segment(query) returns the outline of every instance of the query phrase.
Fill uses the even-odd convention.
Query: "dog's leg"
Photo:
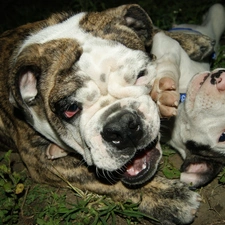
[[[169,117],[174,116],[176,115],[177,105],[178,107],[179,96],[178,91],[177,93],[176,88],[177,90],[175,82],[172,78],[168,77],[164,77],[162,78],[158,78],[154,81],[153,88],[151,92],[151,96],[153,99],[158,105],[161,115],[161,117]]]
[[[74,186],[84,190],[88,190],[95,193],[109,196],[110,197],[117,201],[123,202],[129,199],[136,203],[140,203],[139,210],[159,220],[163,224],[170,225],[190,223],[194,219],[199,203],[199,198],[198,194],[189,190],[187,186],[178,181],[170,180],[158,177],[145,186],[139,189],[128,189],[120,182],[108,185],[100,182],[96,177],[95,173],[89,169],[81,162],[79,158],[66,156],[66,157],[51,161],[46,159],[44,150],[37,159],[37,154],[31,157],[23,155],[23,160],[29,163],[28,167],[31,174],[35,179],[36,181],[62,187],[68,184],[59,177],[62,177],[68,181]],[[40,152],[40,149],[33,149],[30,151]]]
[[[178,42],[167,36],[162,32],[155,34],[152,49],[152,54],[156,55],[157,59],[156,61],[157,65],[157,76],[154,82],[152,90],[150,94],[154,101],[158,104],[160,112],[162,117],[170,117],[176,115],[176,112],[179,100],[178,84],[180,76],[180,50],[181,48]]]
[[[124,186],[120,181],[114,184],[110,184],[102,183],[96,174],[95,168],[86,166],[86,165],[81,156],[78,154],[69,155],[55,160],[48,160],[46,156],[46,150],[49,146],[49,142],[41,137],[32,130],[30,133],[21,140],[18,146],[20,146],[19,152],[31,175],[34,180],[40,183],[45,183],[53,186],[68,187],[68,183],[65,182],[65,180],[69,182],[74,186],[83,190],[87,190],[99,194],[106,195],[117,201],[123,202],[129,199],[136,203],[140,203],[139,208],[140,210],[157,219],[163,224],[169,225],[180,224],[185,224],[190,222],[194,219],[196,211],[199,205],[199,196],[197,193],[190,191],[186,185],[177,180],[170,180],[156,176],[150,183],[141,188],[135,189],[130,189]],[[30,135],[32,135],[32,140],[29,140]]]
[[[192,60],[199,61],[201,61],[206,58],[208,61],[208,57],[210,57],[213,53],[216,42],[216,40],[205,35],[200,33],[185,33],[181,31],[171,32],[161,30],[157,29],[154,29],[154,35],[160,32],[167,34],[165,35],[177,41],[182,48]]]
[[[214,49],[216,42],[215,40],[205,35],[201,34],[191,34],[180,32],[168,32],[164,31],[166,35],[177,41],[179,44],[192,60],[199,61],[201,61],[206,58],[211,56],[214,50]]]

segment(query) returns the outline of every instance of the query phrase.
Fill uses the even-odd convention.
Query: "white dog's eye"
[[[138,75],[137,78],[137,79],[146,75],[147,71],[145,70],[141,70]]]
[[[225,132],[223,132],[219,138],[219,142],[225,142]]]
[[[80,109],[77,105],[77,104],[74,103],[74,104],[69,105],[65,111],[64,110],[64,114],[65,118],[70,119],[71,118],[80,111]]]

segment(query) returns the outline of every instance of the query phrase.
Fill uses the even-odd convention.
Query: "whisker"
[[[109,171],[105,171],[107,172],[107,176],[110,180],[110,181],[114,182],[110,184],[112,184],[116,182],[116,181],[113,176],[113,174]]]
[[[83,158],[82,161],[81,159],[78,165],[78,166],[82,166],[87,163],[85,161]]]
[[[111,180],[109,179],[112,179],[108,176],[108,174],[109,176],[108,171],[103,170],[103,173],[106,180],[111,184],[113,184]]]

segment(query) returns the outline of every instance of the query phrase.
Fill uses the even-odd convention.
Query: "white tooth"
[[[147,164],[147,162],[146,155],[142,160],[143,164]]]
[[[134,172],[134,168],[132,167],[128,169],[127,172],[131,174],[135,173]]]
[[[146,161],[142,166],[142,170],[146,168],[147,166],[146,165]]]
[[[120,144],[120,141],[111,141],[115,144]]]

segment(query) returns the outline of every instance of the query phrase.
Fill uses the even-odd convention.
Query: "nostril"
[[[138,131],[140,129],[140,125],[139,124],[134,122],[135,121],[130,122],[128,125],[129,129],[133,130],[134,131]]]
[[[225,91],[225,70],[218,70],[218,71],[211,75],[211,82],[214,86],[215,84],[217,88],[219,91]]]
[[[117,131],[113,129],[107,128],[103,130],[102,134],[101,134],[105,141],[106,140],[108,142],[113,142],[114,144],[118,144],[120,143],[122,139],[121,134]]]

